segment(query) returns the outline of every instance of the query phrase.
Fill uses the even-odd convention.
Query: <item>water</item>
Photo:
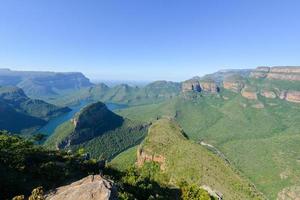
[[[81,101],[78,105],[69,107],[72,109],[71,111],[60,116],[54,119],[50,120],[47,124],[36,132],[48,135],[49,135],[53,134],[55,130],[58,126],[74,117],[75,114],[80,111],[80,109],[92,102],[86,101]],[[106,103],[107,108],[111,110],[122,109],[128,107],[127,105],[118,104],[110,103]]]

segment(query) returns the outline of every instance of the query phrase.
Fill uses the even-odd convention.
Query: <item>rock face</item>
[[[212,81],[201,81],[200,83],[200,87],[201,87],[203,91],[212,93],[216,93],[220,91],[220,90],[216,83]]]
[[[52,191],[45,196],[46,200],[113,200],[117,199],[116,190],[114,187],[112,182],[105,179],[98,175],[91,175],[89,176],[84,178],[69,185],[63,186],[58,188],[54,191]]]
[[[289,91],[286,93],[285,100],[286,100],[290,102],[299,103],[300,103],[300,91]]]
[[[255,78],[263,78],[279,80],[299,81],[300,81],[300,67],[292,67],[288,66],[284,67],[284,66],[282,67],[260,67],[256,68],[252,73],[251,71],[250,77]]]
[[[147,153],[142,149],[140,148],[138,148],[137,153],[137,165],[138,167],[142,167],[145,162],[150,162],[152,161],[157,163],[160,164],[160,168],[162,171],[165,170],[166,166],[165,165],[165,157],[161,155],[151,155]]]
[[[201,92],[200,82],[199,81],[194,79],[189,79],[191,80],[188,80],[182,83],[182,91],[185,92],[192,91]]]
[[[287,188],[286,188],[282,190],[282,191],[278,193],[277,200],[300,200],[300,186],[295,186]]]
[[[267,98],[275,99],[277,96],[275,93],[275,92],[268,90],[263,90],[260,92],[260,96],[261,95]]]
[[[249,88],[249,87],[246,86],[246,87],[242,89],[241,94],[243,97],[251,100],[256,100],[257,98],[257,94],[254,90]]]
[[[187,92],[191,91],[200,92],[205,91],[203,92],[215,93],[219,92],[220,88],[217,86],[216,82],[215,82],[211,80],[201,80],[198,78],[192,78],[192,79],[185,81],[182,84],[182,92]]]
[[[231,75],[233,76],[229,76],[225,78],[223,82],[223,86],[224,88],[232,91],[238,93],[241,91],[244,86],[243,78],[241,76],[237,75]]]

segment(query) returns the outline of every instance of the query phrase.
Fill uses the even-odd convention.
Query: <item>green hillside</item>
[[[40,146],[36,146],[31,142],[20,137],[9,135],[6,133],[0,131],[0,199],[12,199],[14,196],[23,194],[23,195],[28,196],[33,189],[42,185],[45,191],[68,183],[86,176],[91,173],[97,173],[98,171],[96,163],[91,160],[89,161],[84,160],[81,155],[75,154],[71,154],[61,151],[49,151]]]
[[[147,136],[139,148],[139,151],[143,152],[143,155],[161,157],[163,161],[160,161],[160,165],[164,166],[157,178],[161,182],[175,185],[184,180],[191,183],[195,183],[201,186],[205,185],[210,187],[214,190],[223,194],[224,199],[257,199],[261,198],[259,194],[255,190],[247,181],[239,176],[226,162],[209,150],[194,142],[189,140],[185,137],[182,129],[177,125],[175,121],[171,121],[167,119],[161,119],[153,123],[153,124],[150,128]],[[134,149],[128,151],[121,154],[112,161],[112,165],[119,166],[130,157],[134,157],[133,151]],[[143,160],[143,157],[138,156],[138,160]]]
[[[68,105],[75,104],[82,100],[109,102],[131,105],[136,105],[149,104],[154,103],[161,102],[167,99],[171,99],[180,94],[181,89],[181,85],[180,83],[164,81],[156,81],[149,84],[144,87],[134,87],[124,84],[118,85],[110,88],[104,84],[100,84],[87,88],[82,88],[78,90],[74,91],[67,92],[53,98],[45,98],[50,102],[57,105]]]
[[[109,159],[128,148],[137,144],[143,139],[147,129],[147,125],[130,120],[117,115],[109,110],[107,108],[104,103],[98,102],[84,108],[74,117],[73,122],[69,121],[64,123],[56,129],[55,133],[50,136],[45,143],[46,146],[50,148],[71,149],[76,150],[82,148],[94,158],[104,157]]]
[[[0,122],[0,130],[4,129],[12,132],[19,133],[32,133],[36,130],[43,125],[47,123],[47,121],[62,114],[70,111],[70,109],[66,107],[59,107],[45,102],[41,100],[30,99],[30,98],[26,96],[22,89],[16,87],[6,86],[0,86]]]
[[[161,116],[167,116],[174,117],[190,138],[196,141],[204,141],[214,146],[224,153],[234,166],[235,166],[257,186],[257,188],[265,194],[271,199],[275,199],[280,191],[287,187],[300,184],[298,176],[300,176],[298,157],[297,153],[300,149],[296,144],[299,140],[300,120],[299,112],[300,108],[298,104],[291,103],[278,99],[268,99],[258,95],[258,100],[247,100],[239,94],[224,90],[218,95],[198,95],[194,98],[179,97],[170,101],[150,105],[133,107],[120,111],[119,114],[134,120],[151,121]],[[257,108],[256,105],[260,103],[264,104],[264,108]]]

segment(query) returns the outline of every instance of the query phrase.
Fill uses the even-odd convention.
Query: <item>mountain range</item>
[[[122,173],[146,177],[163,187],[170,188],[182,188],[182,181],[193,184],[208,192],[210,198],[239,199],[277,199],[282,200],[291,195],[296,198],[299,191],[300,179],[299,161],[300,99],[300,67],[281,66],[283,67],[258,67],[252,70],[224,70],[201,77],[196,76],[183,82],[155,81],[143,87],[135,87],[124,84],[110,87],[102,83],[93,85],[83,75],[50,73],[29,72],[35,76],[29,80],[35,80],[32,87],[36,86],[37,82],[45,88],[52,88],[44,93],[30,91],[28,84],[23,90],[14,86],[1,86],[0,91],[0,98],[3,117],[2,127],[12,132],[19,132],[36,126],[40,126],[48,120],[69,110],[66,106],[74,105],[86,100],[91,103],[82,108],[72,119],[61,124],[45,142],[44,147],[53,150],[77,152],[84,151],[94,160],[107,160],[109,169],[119,169]],[[127,104],[129,107],[113,111],[109,111],[105,103]],[[22,88],[23,84],[5,76],[0,82],[4,85],[16,85]],[[51,78],[63,76],[67,84],[62,88]],[[125,181],[123,176],[122,182],[126,184],[138,184],[138,179],[132,177]],[[14,119],[18,119],[19,129],[14,129],[5,125],[12,124]],[[33,97],[38,94],[40,100],[33,100],[26,95]],[[136,195],[132,190],[124,190],[126,194]],[[28,80],[29,75],[24,76],[22,80]],[[9,74],[11,70],[1,70]]]

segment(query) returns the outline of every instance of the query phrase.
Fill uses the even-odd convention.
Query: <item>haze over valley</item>
[[[185,1],[163,0],[143,0],[77,1],[59,0],[2,0],[0,5],[0,200],[300,200],[300,194],[300,22],[299,1],[254,0],[248,1],[189,0]]]

